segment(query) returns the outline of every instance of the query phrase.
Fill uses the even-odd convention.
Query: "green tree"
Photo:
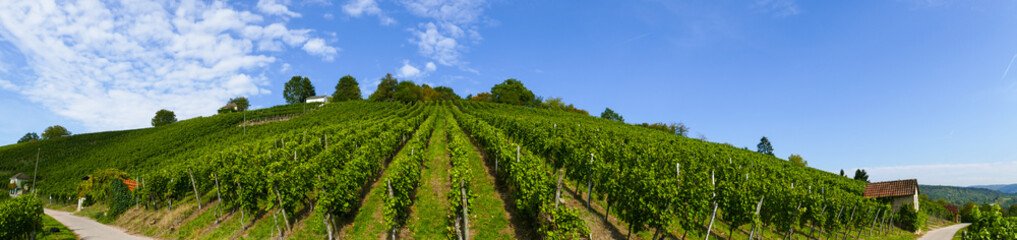
[[[802,165],[806,165],[806,163],[800,155],[795,154],[791,154],[788,158],[789,161],[793,163]]]
[[[491,93],[494,98],[494,102],[518,105],[524,105],[531,104],[535,98],[534,94],[523,85],[523,83],[515,79],[508,79],[501,83],[496,85],[491,88]]]
[[[250,105],[248,99],[245,97],[235,97],[237,98],[232,98],[227,102],[229,103],[236,104],[237,106],[237,111],[246,111],[249,107]]]
[[[757,152],[765,154],[772,156],[774,156],[773,149],[772,145],[771,144],[768,139],[764,136],[765,137],[762,137],[759,144],[757,144]]]
[[[362,100],[362,95],[360,90],[359,85],[355,78],[349,75],[341,77],[335,88],[335,91],[331,100],[337,102],[343,101],[358,100]]]
[[[59,125],[55,125],[53,126],[47,127],[44,131],[42,135],[42,139],[44,140],[53,139],[57,138],[71,135],[71,132],[67,130],[67,129]]]
[[[381,79],[381,82],[377,85],[377,89],[369,97],[370,100],[377,101],[393,101],[393,93],[395,92],[395,88],[399,80],[395,79],[390,73]]]
[[[624,118],[619,114],[615,112],[609,108],[606,108],[601,114],[601,118],[605,119],[612,120],[624,123]]]
[[[284,98],[288,104],[300,103],[304,103],[308,97],[314,96],[316,95],[315,90],[309,78],[300,76],[293,76],[284,86]]]
[[[864,169],[857,169],[854,175],[853,179],[857,180],[861,180],[867,182],[869,182],[869,177],[867,173]]]
[[[461,97],[455,93],[453,89],[445,86],[439,86],[434,88],[434,92],[435,90],[438,94],[438,96],[437,100],[452,100],[461,99]]]
[[[411,81],[403,81],[398,83],[393,94],[393,98],[394,100],[406,103],[418,101],[421,96],[421,92],[422,88]]]
[[[840,172],[840,176],[847,177],[843,169],[841,169]]]
[[[164,109],[160,109],[162,110],[157,111],[151,122],[152,126],[157,127],[170,124],[176,122],[177,120],[174,112]]]
[[[40,139],[39,135],[34,132],[31,132],[27,133],[21,138],[16,142],[19,143],[20,143],[32,141],[36,141],[40,140]]]

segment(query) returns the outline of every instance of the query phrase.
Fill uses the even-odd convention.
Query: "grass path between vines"
[[[509,210],[504,202],[508,199],[495,189],[495,181],[493,173],[494,169],[486,165],[480,154],[480,149],[471,144],[473,151],[469,151],[467,155],[468,161],[468,166],[472,173],[472,192],[476,197],[471,205],[470,212],[470,223],[471,233],[474,239],[517,239],[516,231],[510,224],[510,219]],[[466,133],[461,130],[450,134],[461,134],[466,137]]]
[[[383,173],[374,182],[370,187],[370,192],[363,199],[355,217],[351,223],[343,227],[340,231],[340,239],[348,239],[352,238],[365,239],[373,239],[371,238],[385,239],[386,235],[387,229],[384,223],[384,197],[387,193],[387,184],[383,181],[388,173],[388,165],[387,162]],[[402,148],[392,160],[404,157],[410,154],[410,149]]]
[[[445,197],[450,187],[448,180],[448,172],[450,167],[447,146],[445,117],[439,117],[435,123],[434,131],[429,142],[428,148],[425,152],[425,159],[421,169],[422,173],[414,204],[410,208],[407,224],[399,234],[404,238],[411,236],[415,239],[445,239],[446,233],[448,204]]]

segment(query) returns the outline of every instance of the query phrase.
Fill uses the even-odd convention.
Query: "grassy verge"
[[[469,151],[467,155],[468,165],[472,173],[472,192],[476,197],[471,204],[470,213],[470,226],[475,233],[474,238],[479,239],[515,239],[514,232],[509,225],[510,223],[506,211],[506,207],[495,187],[494,179],[488,170],[476,149],[473,151]],[[455,135],[461,135],[464,139],[468,139],[462,131],[449,133]],[[473,149],[472,144],[469,148]]]
[[[54,219],[48,215],[43,214],[43,232],[36,234],[36,239],[43,240],[73,240],[78,239],[78,236],[65,226]],[[60,230],[57,232],[52,232],[48,231],[52,228],[56,228]]]
[[[446,118],[441,117],[436,120],[429,146],[425,153],[425,161],[422,167],[421,181],[417,191],[415,203],[411,207],[409,218],[406,228],[414,239],[446,239],[446,220],[448,216],[448,207],[445,197],[449,187],[448,180],[448,173],[449,169],[445,123]]]

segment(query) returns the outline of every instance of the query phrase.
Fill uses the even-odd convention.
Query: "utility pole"
[[[38,163],[40,158],[41,152],[41,148],[38,148],[37,155],[37,159],[35,167],[35,171],[33,177],[33,181],[32,190],[33,194],[36,193],[37,171],[38,173]]]

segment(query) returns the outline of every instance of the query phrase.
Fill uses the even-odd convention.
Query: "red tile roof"
[[[134,191],[138,184],[136,181],[124,179],[124,180],[121,181],[128,186],[130,191]]]
[[[11,177],[12,178],[10,179],[32,180],[26,174],[22,173],[17,173],[17,174]]]
[[[867,185],[864,193],[864,197],[869,198],[888,197],[907,196],[916,194],[919,192],[917,180],[915,179],[909,179],[905,180],[900,180],[883,182],[871,183]]]

